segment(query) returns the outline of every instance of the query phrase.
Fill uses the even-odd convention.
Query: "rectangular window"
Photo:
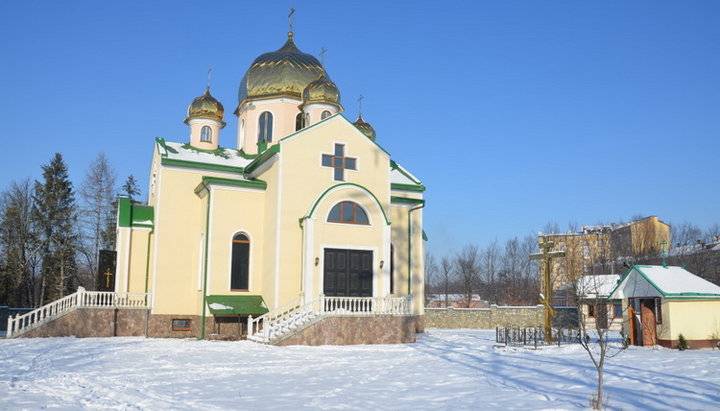
[[[587,304],[588,313],[588,317],[593,318],[595,317],[595,308],[594,304],[588,303],[590,304]]]
[[[171,324],[172,331],[190,331],[191,329],[191,320],[189,319],[173,319],[172,322],[172,326]]]
[[[613,312],[614,318],[618,318],[622,317],[622,313],[623,311],[621,302],[615,302],[613,305]]]
[[[356,158],[345,158],[345,168],[351,170],[356,170]]]
[[[655,298],[654,302],[655,312],[656,324],[662,324],[662,308],[661,304],[662,302],[661,298]]]
[[[344,169],[341,167],[337,167],[335,168],[334,169],[334,179],[337,181],[344,181]]]
[[[344,157],[344,145],[342,144],[335,144],[335,150],[334,150],[336,158],[337,157]]]

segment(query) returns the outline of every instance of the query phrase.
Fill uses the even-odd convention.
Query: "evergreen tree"
[[[33,198],[32,218],[37,227],[40,246],[40,254],[42,262],[42,280],[40,296],[40,300],[44,303],[55,300],[75,290],[78,284],[77,271],[75,257],[78,250],[77,217],[76,203],[72,184],[69,178],[67,169],[61,154],[56,153],[50,163],[42,167],[43,171],[43,182],[35,181],[35,192]]]
[[[136,201],[136,198],[140,196],[141,193],[137,184],[137,182],[132,174],[127,177],[125,182],[122,187],[123,193],[129,197],[132,202]]]
[[[113,247],[108,230],[109,226],[114,226],[115,219],[114,208],[114,198],[116,175],[104,153],[99,153],[95,160],[90,164],[79,192],[82,202],[80,222],[82,223],[83,235],[82,253],[84,257],[83,278],[82,285],[95,288],[97,278],[99,249]]]

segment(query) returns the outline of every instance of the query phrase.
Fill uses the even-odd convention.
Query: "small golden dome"
[[[357,128],[371,140],[375,141],[376,135],[374,128],[362,118],[362,115],[360,114],[355,122],[353,123],[355,126]]]
[[[294,43],[293,33],[289,31],[287,41],[281,48],[276,51],[262,54],[255,59],[241,80],[238,95],[240,103],[248,98],[283,96],[290,96],[301,100],[303,92],[307,85],[324,75],[325,71],[322,65],[314,56],[301,52]]]
[[[334,82],[332,82],[325,74],[323,76],[309,84],[303,91],[303,104],[314,103],[326,103],[340,106],[340,94],[338,89]]]
[[[185,123],[192,119],[199,118],[212,119],[220,122],[224,124],[223,120],[224,114],[224,106],[210,94],[209,88],[207,88],[204,94],[194,99],[188,108]]]

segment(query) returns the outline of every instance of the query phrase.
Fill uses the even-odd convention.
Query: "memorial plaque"
[[[98,291],[114,291],[115,282],[116,260],[116,252],[111,250],[100,250],[99,253],[98,276]]]

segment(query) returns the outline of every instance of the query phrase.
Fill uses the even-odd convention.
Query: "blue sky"
[[[365,95],[364,116],[375,126],[379,142],[428,185],[425,221],[431,248],[440,253],[469,241],[484,243],[540,230],[548,222],[590,224],[627,218],[637,214],[655,214],[670,222],[692,221],[704,227],[720,219],[720,2],[620,1],[587,2],[567,1],[527,1],[481,2],[132,2],[3,2],[0,6],[0,57],[0,123],[4,126],[0,156],[0,188],[14,179],[39,176],[41,167],[56,150],[66,155],[73,179],[79,183],[90,160],[101,150],[109,156],[122,179],[132,172],[145,188],[154,136],[185,141],[187,132],[182,120],[188,103],[204,89],[207,67],[213,65],[213,92],[231,113],[237,101],[237,84],[255,56],[280,47],[285,40],[287,7],[296,6],[296,39],[300,49],[314,54],[327,47],[326,67],[341,91],[348,118],[356,116],[356,96]],[[236,119],[230,114],[221,144],[231,146],[235,137]]]

